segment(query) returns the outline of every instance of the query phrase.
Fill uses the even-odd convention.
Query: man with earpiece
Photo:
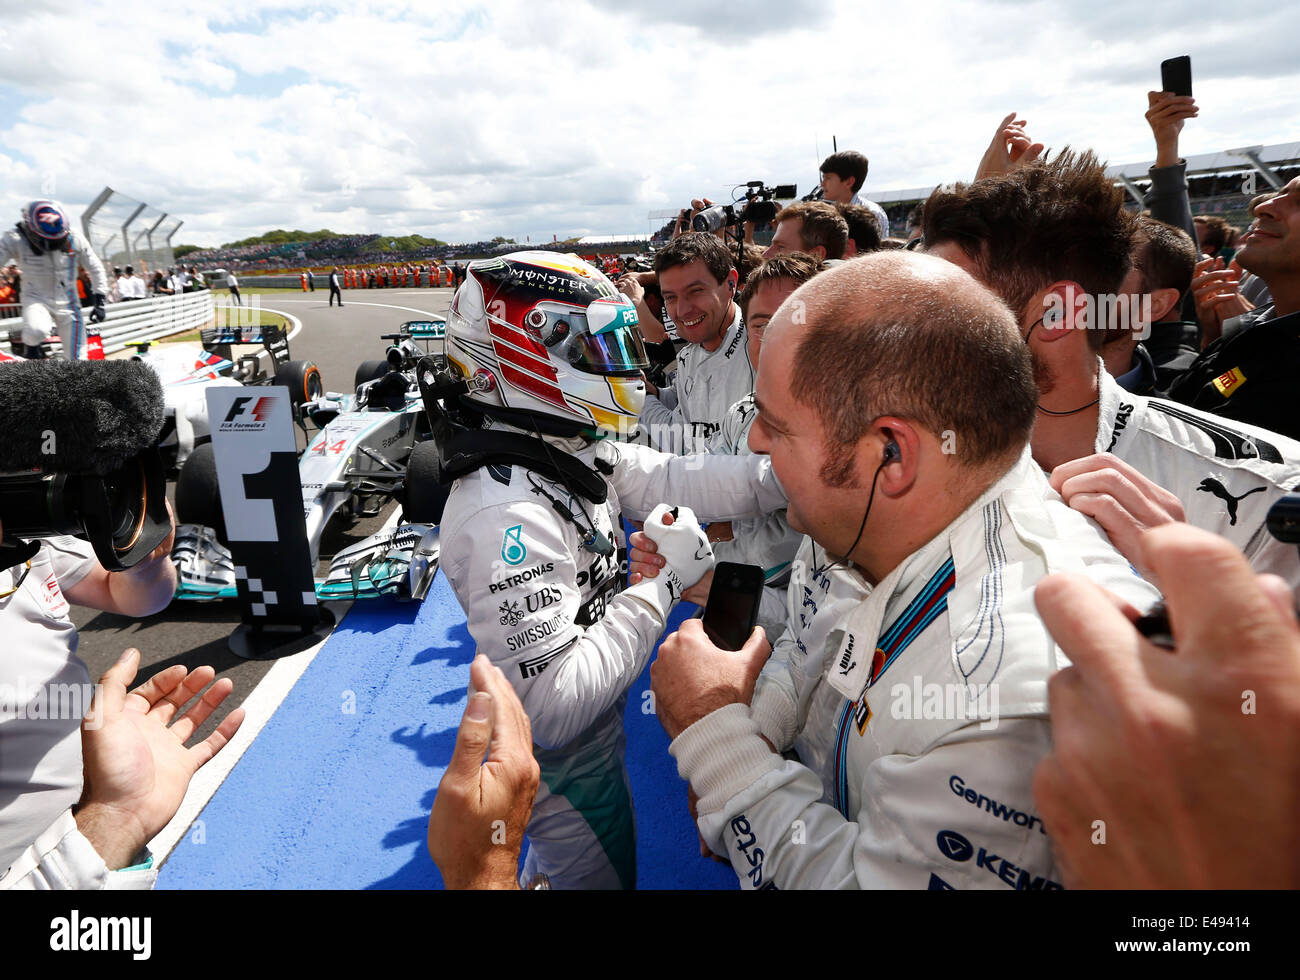
[[[1064,661],[1033,605],[1033,584],[1053,572],[1070,570],[1146,611],[1158,597],[1090,521],[1061,502],[1028,452],[1037,399],[1029,354],[1005,304],[968,274],[933,257],[899,251],[868,255],[821,274],[795,291],[767,325],[756,391],[759,415],[749,435],[752,450],[767,454],[788,495],[787,521],[807,536],[794,563],[788,595],[788,626],[772,654],[757,631],[739,653],[718,650],[693,619],[663,642],[651,672],[657,712],[682,775],[698,798],[698,828],[712,852],[730,859],[743,888],[970,888],[1048,890],[1063,880],[1031,792],[1033,767],[1051,750],[1046,681]],[[654,566],[637,560],[648,540],[634,534],[633,571],[653,579]]]

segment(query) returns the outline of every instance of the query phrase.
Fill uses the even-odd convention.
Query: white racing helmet
[[[476,408],[502,421],[559,435],[573,435],[584,431],[626,436],[634,432],[644,402],[645,386],[641,372],[647,365],[635,307],[605,275],[575,256],[539,251],[526,251],[470,263],[448,313],[445,347],[446,358],[472,385],[464,399]]]
[[[62,206],[57,202],[46,200],[37,200],[29,203],[22,210],[22,219],[18,227],[34,250],[40,253],[67,251],[70,223]]]

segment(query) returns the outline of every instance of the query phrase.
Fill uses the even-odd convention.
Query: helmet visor
[[[536,331],[545,346],[553,350],[575,369],[590,373],[611,375],[637,373],[648,365],[641,337],[635,328],[638,322],[635,306],[622,295],[612,298],[600,298],[589,304],[583,313],[579,309],[558,307],[545,302],[541,303],[526,315],[524,324]]]
[[[570,364],[577,369],[593,373],[608,374],[636,373],[649,366],[640,334],[634,330],[625,327],[594,335],[586,333],[575,334],[567,347],[566,356]]]

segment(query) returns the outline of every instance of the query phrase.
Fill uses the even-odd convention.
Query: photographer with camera
[[[672,386],[657,388],[649,384],[640,418],[644,441],[656,449],[681,455],[704,451],[729,408],[752,391],[755,374],[746,343],[743,318],[735,300],[739,279],[729,249],[717,237],[699,231],[678,237],[656,255],[655,270],[665,307],[676,325],[679,337],[687,342],[678,352],[678,371]]]

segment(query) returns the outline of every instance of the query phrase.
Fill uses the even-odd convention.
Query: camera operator
[[[833,204],[821,201],[793,203],[784,208],[775,217],[775,233],[770,244],[764,253],[765,258],[793,252],[809,254],[820,261],[830,261],[843,259],[849,232],[848,224]]]
[[[875,217],[881,239],[889,237],[889,219],[880,205],[861,196],[868,170],[869,161],[862,153],[847,150],[833,153],[823,161],[820,168],[822,199],[827,202],[861,205],[868,208]]]
[[[640,418],[645,442],[662,451],[684,455],[704,451],[729,408],[752,391],[755,372],[749,356],[743,319],[735,300],[739,280],[730,251],[716,236],[694,231],[675,239],[655,256],[655,270],[665,306],[685,344],[678,352],[678,371],[672,386],[657,388],[649,386]]]

